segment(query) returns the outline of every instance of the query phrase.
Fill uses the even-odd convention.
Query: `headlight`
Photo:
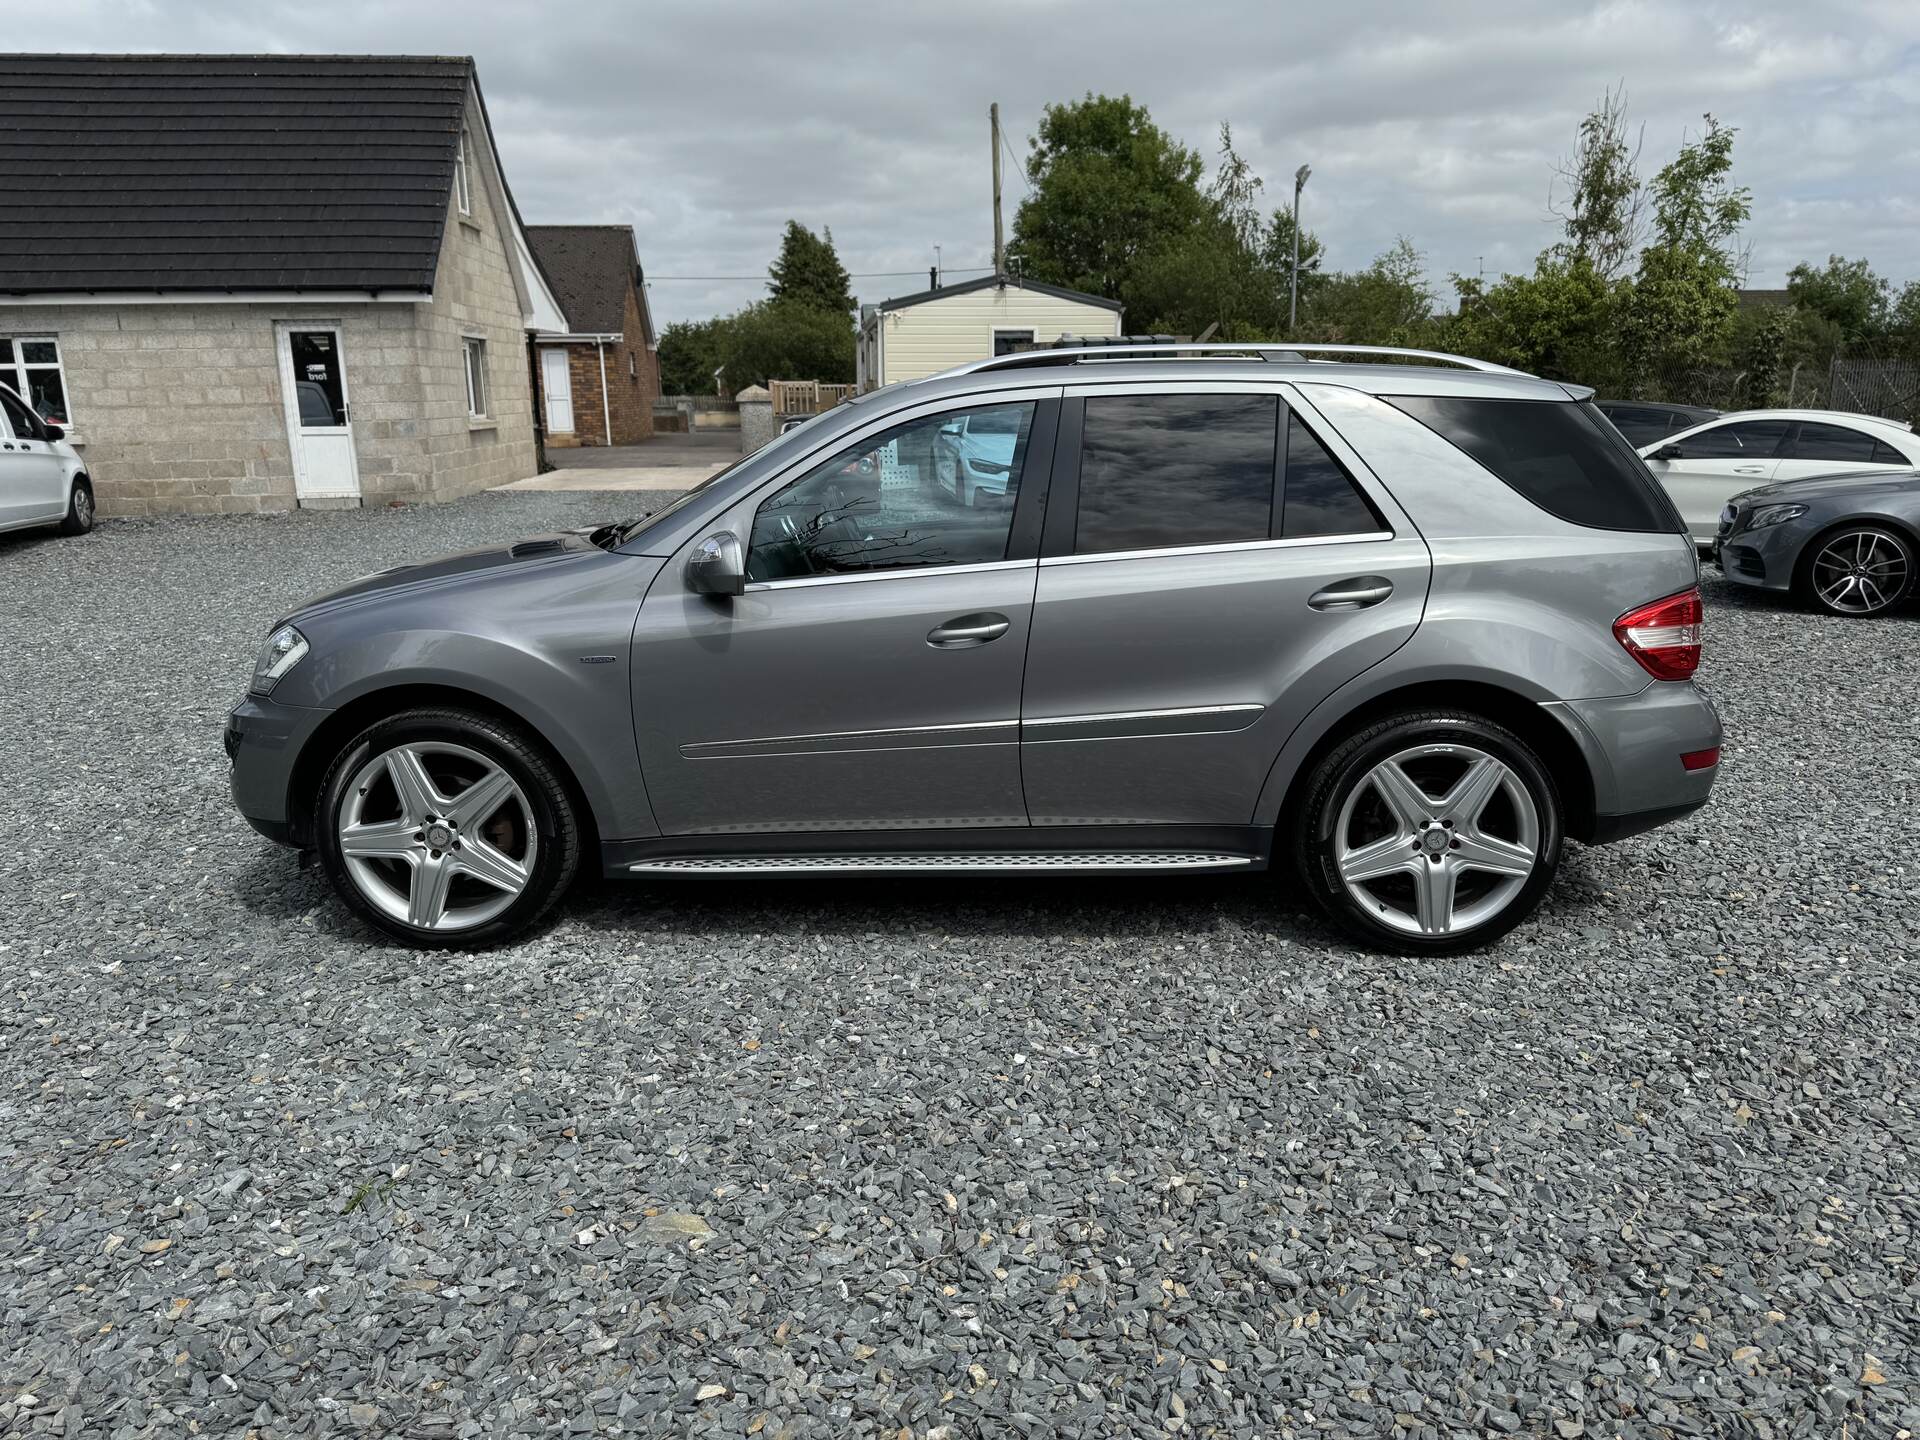
[[[1808,506],[1801,504],[1776,504],[1762,507],[1754,512],[1748,524],[1749,530],[1767,527],[1799,518],[1807,513]]]
[[[279,628],[269,636],[257,658],[250,690],[255,695],[268,695],[280,679],[308,653],[308,643],[303,635],[290,624]]]

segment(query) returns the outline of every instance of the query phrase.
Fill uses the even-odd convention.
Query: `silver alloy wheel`
[[[531,809],[519,785],[495,762],[473,749],[448,742],[426,741],[401,744],[368,760],[353,778],[339,815],[338,840],[345,867],[363,897],[391,919],[422,929],[449,931],[473,928],[497,917],[526,890],[537,858],[537,833]]]
[[[82,529],[90,528],[92,518],[93,502],[90,490],[86,485],[76,485],[72,491],[71,506],[75,520]]]
[[[1890,537],[1876,530],[1847,531],[1830,539],[1815,556],[1812,568],[1812,581],[1821,601],[1838,612],[1860,615],[1874,614],[1894,603],[1907,587],[1909,562],[1906,554]]]
[[[1537,862],[1541,823],[1533,800],[1517,773],[1497,757],[1467,744],[1425,744],[1401,751],[1378,763],[1346,797],[1335,832],[1337,866],[1347,892],[1368,915],[1397,930],[1431,937],[1455,934],[1485,923],[1506,908],[1524,887]],[[1459,775],[1442,795],[1432,795],[1408,773],[1408,766],[1427,761],[1460,762]],[[1368,797],[1376,797],[1390,825],[1388,832],[1355,845],[1351,837]],[[1495,834],[1486,817],[1496,798],[1501,798],[1498,828],[1511,833]],[[1406,889],[1410,881],[1412,908],[1399,904],[1392,891]],[[1471,875],[1477,891],[1461,902],[1462,880]]]

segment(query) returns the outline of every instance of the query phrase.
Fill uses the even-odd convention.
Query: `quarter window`
[[[478,419],[488,417],[487,403],[486,343],[483,339],[469,338],[464,341],[465,370],[470,417]]]
[[[1184,394],[1089,397],[1085,403],[1074,553],[1088,554],[1268,539],[1272,531],[1279,404],[1274,396]]]
[[[1802,421],[1791,449],[1792,458],[1803,460],[1874,463],[1875,437],[1848,427]]]
[[[9,385],[46,421],[64,427],[71,423],[58,340],[50,337],[0,338],[0,382]]]
[[[915,420],[845,449],[766,499],[754,514],[747,573],[755,581],[992,562],[1006,559],[1015,502],[1026,464],[1036,405],[1030,402],[977,408]]]
[[[1872,462],[1876,464],[1885,464],[1903,466],[1911,464],[1907,457],[1898,450],[1884,442],[1876,441],[1873,451]]]
[[[1731,458],[1755,459],[1771,457],[1788,430],[1790,421],[1782,420],[1756,420],[1730,423],[1700,431],[1673,443],[1680,459]]]
[[[1287,539],[1381,532],[1388,528],[1369,501],[1361,493],[1346,470],[1296,414],[1290,413],[1283,491],[1283,518],[1281,532]]]

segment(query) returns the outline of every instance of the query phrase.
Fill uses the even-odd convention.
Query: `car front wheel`
[[[1566,821],[1557,789],[1541,761],[1515,733],[1467,712],[1431,711],[1394,716],[1373,724],[1332,751],[1314,768],[1296,827],[1295,856],[1301,880],[1333,919],[1373,948],[1445,954],[1474,949],[1509,931],[1536,908],[1557,869]]]
[[[376,929],[419,948],[472,948],[504,942],[531,929],[559,899],[578,870],[582,839],[572,800],[553,760],[516,727],[491,717],[459,710],[422,709],[384,719],[350,741],[331,763],[316,806],[318,848],[330,880],[347,905]]]
[[[1914,549],[1903,536],[1878,526],[1855,525],[1819,537],[1810,548],[1801,578],[1801,591],[1816,607],[1832,615],[1854,618],[1878,615],[1898,605],[1913,588],[1915,571]]]
[[[75,480],[71,488],[68,509],[59,524],[59,534],[73,536],[87,533],[93,527],[95,515],[94,498],[90,482],[83,476]]]

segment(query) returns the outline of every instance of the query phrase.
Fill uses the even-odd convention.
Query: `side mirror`
[[[731,532],[721,531],[708,536],[699,543],[687,564],[687,582],[690,590],[699,594],[732,596],[743,593],[746,583],[744,550],[738,537]]]
[[[1653,452],[1651,458],[1666,461],[1670,461],[1683,458],[1681,448],[1675,444],[1667,444],[1662,446]]]
[[[50,422],[42,421],[45,439],[51,442],[63,441],[66,436],[66,430],[61,426]]]

